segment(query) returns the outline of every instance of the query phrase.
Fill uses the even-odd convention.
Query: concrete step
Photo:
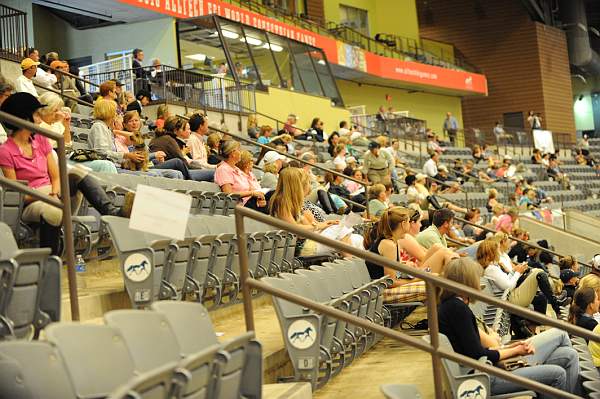
[[[279,384],[265,384],[262,388],[262,397],[265,399],[312,399],[312,392],[310,383],[281,383]]]

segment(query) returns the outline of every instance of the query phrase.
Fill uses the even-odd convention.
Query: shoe
[[[119,212],[119,216],[125,217],[126,218],[130,218],[132,209],[134,203],[135,197],[135,192],[127,192],[125,195],[124,203]]]

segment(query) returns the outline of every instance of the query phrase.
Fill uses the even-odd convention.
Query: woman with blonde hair
[[[498,195],[498,191],[494,188],[490,188],[488,192],[488,200],[486,206],[488,212],[492,212],[493,207],[499,203],[497,199]]]
[[[39,126],[59,134],[63,135],[66,147],[71,145],[71,128],[70,124],[71,120],[71,112],[70,108],[66,107],[64,102],[60,97],[60,96],[52,92],[46,92],[39,96],[40,103],[45,106],[37,111],[42,121]],[[52,147],[56,149],[57,145],[56,141],[49,139]]]
[[[379,183],[380,184],[375,184],[369,187],[368,196],[369,200],[368,204],[369,210],[371,217],[380,217],[381,215],[388,207],[386,203],[387,197],[386,192],[386,188],[383,184]]]
[[[488,362],[496,364],[501,360],[517,356],[526,356],[530,366],[511,371],[516,375],[523,377],[575,394],[579,394],[579,376],[580,370],[577,352],[573,349],[567,332],[556,329],[551,329],[539,334],[527,341],[520,341],[504,346],[496,333],[489,334],[479,329],[475,316],[469,306],[474,300],[467,295],[463,295],[444,288],[440,294],[440,304],[438,309],[439,331],[447,337],[456,353],[478,360],[485,356]],[[480,286],[481,267],[469,258],[460,258],[449,263],[442,276],[446,279],[478,291]],[[523,387],[497,377],[490,375],[490,395],[498,395],[522,391]]]
[[[476,256],[478,262],[484,269],[484,276],[500,289],[511,291],[507,301],[519,306],[527,307],[533,303],[536,311],[545,314],[548,302],[551,305],[557,316],[560,315],[560,307],[566,303],[566,299],[559,301],[554,294],[547,273],[538,268],[528,268],[527,263],[515,264],[511,273],[504,271],[499,264],[500,254],[499,242],[492,238],[488,238],[479,245]],[[547,304],[540,301],[533,301],[539,289],[547,300]]]
[[[163,129],[164,127],[165,122],[171,115],[167,104],[162,104],[158,106],[157,111],[157,118],[155,122],[156,128],[159,129]]]

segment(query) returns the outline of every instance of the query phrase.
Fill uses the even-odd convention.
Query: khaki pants
[[[534,268],[530,270],[528,277],[521,283],[521,285],[513,289],[510,293],[509,302],[516,305],[524,307],[528,307],[532,302],[538,290],[538,286],[537,275],[544,272],[543,270]]]
[[[62,210],[39,200],[31,203],[24,208],[22,215],[22,221],[30,223],[39,223],[43,217],[43,220],[47,223],[54,226],[60,226],[62,223]],[[77,214],[83,198],[81,193],[75,190],[71,197],[71,214]],[[53,191],[51,186],[43,186],[36,189],[36,190],[45,194],[48,194]]]
[[[384,183],[387,178],[388,180],[390,175],[388,169],[383,169],[385,170],[369,170],[368,174],[368,178],[371,183],[373,184]]]

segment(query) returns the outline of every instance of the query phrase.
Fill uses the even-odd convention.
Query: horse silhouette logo
[[[458,398],[463,399],[487,399],[487,393],[486,389],[479,381],[475,380],[467,380],[462,383],[458,389],[457,394],[458,392]]]
[[[299,349],[305,349],[311,347],[315,343],[317,330],[313,324],[307,320],[300,319],[295,321],[288,327],[288,331],[287,336],[290,343],[294,348]]]
[[[150,260],[144,255],[139,253],[134,253],[127,257],[123,264],[123,270],[126,277],[130,280],[134,282],[141,282],[145,280],[150,276],[152,269]]]

